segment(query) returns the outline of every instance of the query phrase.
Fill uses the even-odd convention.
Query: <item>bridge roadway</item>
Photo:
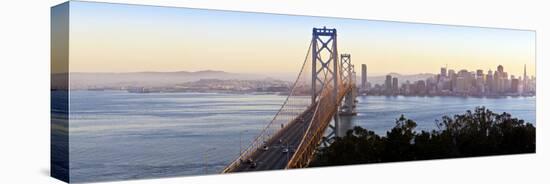
[[[256,167],[244,160],[241,163],[233,172],[252,171],[270,170],[279,169],[284,169],[296,150],[310,123],[314,113],[314,108],[309,108],[300,116],[304,119],[295,121],[290,123],[276,135],[267,141],[268,150],[259,149],[254,151],[250,158],[256,163]],[[284,154],[283,151],[286,147],[290,150]],[[282,140],[282,143],[279,141]]]

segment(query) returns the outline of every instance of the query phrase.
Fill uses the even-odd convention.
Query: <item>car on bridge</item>
[[[288,153],[289,151],[289,149],[287,148],[285,148],[281,151],[284,153]]]

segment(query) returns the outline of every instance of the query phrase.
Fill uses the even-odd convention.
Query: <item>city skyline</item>
[[[263,74],[259,72],[253,73],[248,73],[244,72],[240,73],[236,72],[231,72],[222,70],[202,69],[198,70],[189,70],[157,71],[147,70],[141,71],[119,72],[80,72],[78,71],[70,73],[121,73],[119,74],[128,73],[136,73],[157,72],[162,73],[183,72],[223,72],[241,74],[254,74],[258,75]],[[424,72],[414,73],[405,73],[391,72],[385,73],[373,72],[368,69],[367,76],[371,77],[375,77],[384,76],[390,74],[408,75],[429,74],[437,75],[439,73],[434,70],[428,69]],[[477,68],[473,67],[460,69],[442,66],[436,69],[446,68],[454,70],[457,72],[461,70],[473,71],[481,69],[485,72],[490,70],[495,71],[497,66],[487,69]],[[269,76],[279,74],[286,74],[291,75],[285,77],[295,77],[296,73],[288,72],[286,73],[271,73],[266,75]],[[532,74],[525,66],[526,72],[528,77],[536,77],[536,71],[532,71]],[[522,64],[521,73],[516,74],[512,73],[508,73],[509,75],[513,75],[517,77],[522,77],[524,68]],[[359,63],[358,66],[367,65],[365,64]],[[358,74],[357,78],[360,79],[359,76]],[[505,67],[507,66],[502,66]]]
[[[523,68],[523,76],[510,74],[506,71],[504,66],[499,65],[494,69],[485,70],[481,69],[471,70],[462,69],[458,70],[446,67],[440,67],[440,73],[423,79],[415,80],[408,80],[399,82],[400,78],[391,74],[384,76],[385,80],[381,83],[368,82],[368,77],[365,77],[367,67],[363,65],[361,87],[359,91],[362,94],[393,96],[397,95],[416,96],[422,96],[426,95],[435,96],[488,96],[492,97],[511,96],[534,96],[536,92],[536,76],[527,76],[526,64]]]
[[[529,73],[535,74],[535,31],[471,27],[334,18],[311,17],[253,13],[145,6],[104,4],[88,2],[71,2],[75,11],[71,11],[70,72],[113,72],[117,73],[151,71],[165,72],[178,71],[218,70],[237,73],[295,74],[303,60],[309,43],[311,27],[327,26],[338,29],[339,52],[353,53],[352,59],[355,63],[368,65],[372,75],[382,75],[393,72],[403,74],[431,73],[441,67],[446,65],[451,68],[487,70],[501,64],[507,67],[510,74],[521,76],[525,63]]]
[[[528,77],[529,78],[536,78],[536,72],[534,71],[531,73],[527,70],[526,65],[523,65],[521,73],[516,74],[508,72],[509,68],[505,68],[507,67],[503,65],[499,65],[492,68],[485,69],[481,68],[477,68],[473,67],[469,68],[454,68],[447,66],[443,66],[439,68],[437,72],[434,70],[428,72],[416,73],[417,74],[430,74],[437,75],[441,74],[441,70],[445,68],[447,72],[451,70],[457,73],[462,70],[465,70],[469,72],[475,72],[479,70],[481,70],[486,75],[489,71],[493,72],[497,71],[499,66],[502,66],[504,70],[508,70],[506,72],[509,79],[513,76],[516,78],[524,78],[524,75]],[[376,77],[390,75],[394,74],[407,75],[408,74],[404,74],[399,73],[395,72],[392,72],[384,74],[379,74],[377,73],[373,74],[369,74],[372,72],[368,69],[367,76],[372,76]],[[414,75],[416,74],[409,74],[408,75]],[[514,71],[517,69],[513,69]]]

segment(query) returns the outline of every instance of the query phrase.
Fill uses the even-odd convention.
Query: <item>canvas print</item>
[[[259,13],[77,1],[70,1],[51,8],[51,176],[67,182],[92,182],[307,168],[331,166],[532,153],[536,153],[536,84],[535,31],[529,30],[446,25]]]

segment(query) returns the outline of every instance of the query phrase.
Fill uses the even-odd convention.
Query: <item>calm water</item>
[[[385,135],[385,132],[390,129],[395,125],[395,121],[402,113],[405,117],[416,121],[418,125],[416,130],[429,130],[436,129],[435,122],[436,118],[440,120],[442,116],[447,115],[463,114],[467,110],[473,110],[478,106],[484,106],[494,112],[499,113],[505,112],[509,113],[513,116],[531,123],[535,124],[535,105],[536,107],[535,97],[515,97],[493,98],[475,98],[453,97],[409,97],[399,96],[395,97],[375,96],[358,96],[359,103],[357,107],[358,116],[352,118],[352,124],[364,127],[374,131],[380,135]]]
[[[196,93],[156,93],[142,94],[119,91],[75,91],[70,93],[70,144],[71,180],[77,182],[147,178],[218,173],[239,154],[241,136],[243,145],[247,145],[271,119],[286,97],[274,95],[216,94]],[[461,113],[476,106],[483,105],[497,112],[509,112],[514,116],[535,124],[535,98],[503,98],[499,99],[444,97],[358,97],[358,116],[343,120],[342,127],[362,126],[382,134],[393,126],[396,118],[401,114],[418,122],[418,129],[435,129],[434,120],[444,115]]]

